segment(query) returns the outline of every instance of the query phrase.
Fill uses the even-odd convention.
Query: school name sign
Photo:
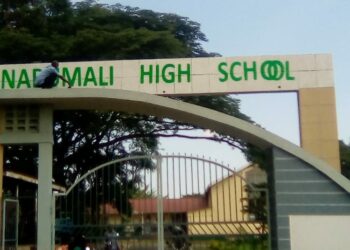
[[[66,79],[70,81],[74,88],[107,88],[120,89],[167,95],[218,93],[257,92],[258,91],[290,91],[308,87],[320,87],[333,86],[332,63],[331,56],[323,54],[315,55],[279,56],[245,57],[229,57],[170,59],[139,60],[102,61],[60,63],[60,72]],[[10,89],[14,90],[32,88],[34,80],[42,68],[49,64],[0,65],[0,79],[1,89]],[[57,87],[65,87],[63,82],[57,80]]]

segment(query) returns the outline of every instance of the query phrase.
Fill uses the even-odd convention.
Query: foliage
[[[253,219],[252,220],[257,222],[261,224],[261,228],[260,226],[259,231],[261,233],[267,233],[268,218],[267,191],[267,183],[262,183],[258,184],[253,184],[247,185],[245,186],[245,190],[247,194],[247,198],[244,198],[245,202],[243,207],[242,212],[248,214],[249,218],[253,217]]]
[[[350,143],[348,144],[340,140],[339,143],[340,151],[341,167],[341,171],[343,175],[350,179]]]
[[[237,238],[233,240],[216,240],[211,242],[209,246],[209,250],[264,250],[268,249],[267,243],[267,239],[263,237],[253,237],[249,238],[241,237],[242,238]]]
[[[0,3],[0,15],[2,16],[0,24],[0,63],[25,63],[56,60],[65,61],[132,59],[216,56],[216,54],[205,52],[201,43],[208,41],[200,29],[200,24],[175,14],[160,13],[119,5],[103,5],[90,0],[73,4],[68,0],[5,0]],[[158,153],[158,137],[181,137],[193,139],[200,137],[186,135],[180,132],[200,129],[195,126],[165,118],[113,112],[81,111],[70,112],[57,110],[54,115],[54,163],[53,173],[55,181],[69,187],[81,176],[93,167],[108,161],[132,155]],[[37,146],[25,145],[6,147],[6,168],[35,175],[37,167]],[[239,101],[229,96],[197,96],[195,97],[176,97],[176,99],[207,107],[250,121],[250,119],[239,111]],[[224,135],[216,134],[211,137],[202,137],[209,140],[223,142],[249,154],[248,145],[241,140]],[[90,180],[95,185],[102,183],[107,185],[113,181],[109,180]],[[128,174],[119,172],[120,178]],[[147,167],[152,168],[152,163],[148,162]],[[131,164],[137,168],[137,162]]]
[[[157,13],[150,11],[116,5],[103,5],[90,1],[79,2],[73,5],[67,0],[49,0],[45,1],[5,1],[0,6],[0,14],[2,18],[0,25],[0,33],[1,37],[0,50],[1,55],[0,63],[23,63],[37,61],[50,61],[54,58],[60,60],[71,61],[121,59],[159,58],[180,57],[205,56],[209,55],[202,47],[201,43],[207,40],[205,36],[200,30],[200,25],[186,18],[173,14]]]

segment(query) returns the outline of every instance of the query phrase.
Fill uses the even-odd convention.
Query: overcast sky
[[[99,3],[118,3],[144,9],[149,9],[159,12],[173,13],[187,17],[201,24],[201,29],[210,41],[202,45],[208,52],[217,52],[226,57],[272,55],[305,54],[331,53],[333,57],[334,72],[337,106],[338,130],[339,138],[349,143],[350,139],[350,124],[349,120],[350,96],[350,81],[348,77],[350,66],[350,1],[346,0],[248,0],[244,1],[228,0],[118,0],[100,0]],[[281,136],[299,145],[298,116],[296,94],[289,94],[260,94],[236,96],[242,100],[242,111],[268,130]],[[200,142],[162,141],[162,146],[166,152],[190,153],[211,156],[235,166],[242,166],[245,162],[229,148],[223,145],[216,145]]]

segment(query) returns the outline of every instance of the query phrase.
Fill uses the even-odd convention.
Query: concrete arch
[[[69,109],[73,110],[82,109],[123,111],[131,113],[138,113],[170,118],[186,122],[242,139],[264,149],[271,149],[272,155],[272,168],[268,171],[270,211],[271,239],[271,249],[286,250],[294,249],[291,242],[293,229],[290,225],[290,220],[294,220],[295,216],[302,215],[308,216],[317,215],[341,215],[350,216],[350,185],[349,181],[325,162],[308,153],[301,148],[268,131],[236,118],[209,109],[163,97],[137,92],[122,90],[100,89],[51,89],[47,90],[35,89],[25,90],[1,90],[0,95],[0,106],[35,104],[39,105],[43,116],[41,127],[43,131],[39,131],[37,138],[33,141],[34,136],[29,133],[15,134],[18,139],[9,133],[0,134],[0,143],[6,144],[10,142],[23,143],[26,138],[28,143],[39,143],[39,160],[41,151],[43,156],[52,154],[51,127],[52,110]],[[39,184],[44,184],[39,192],[39,210],[43,211],[40,218],[50,218],[50,207],[46,201],[52,197],[44,188],[50,186],[50,178],[46,178],[51,175],[52,159],[42,156],[43,160],[39,161]],[[49,249],[50,241],[48,236],[43,234],[38,240],[39,249]],[[43,219],[38,222],[38,232],[50,232],[50,222]],[[338,241],[345,240],[341,237]]]
[[[273,147],[278,148],[309,164],[330,178],[348,192],[350,192],[350,184],[347,179],[337,172],[328,164],[305,151],[301,148],[278,136],[259,127],[234,117],[206,108],[164,97],[143,93],[123,90],[101,89],[51,89],[47,90],[35,89],[29,89],[25,90],[2,90],[0,93],[0,105],[35,104],[43,104],[52,106],[56,110],[63,110],[92,109],[120,111],[152,115],[171,118],[214,130],[218,132],[242,139],[264,149]]]

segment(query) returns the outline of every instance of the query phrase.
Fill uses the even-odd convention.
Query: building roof
[[[205,196],[190,196],[177,199],[171,199],[163,198],[163,209],[164,213],[188,213],[186,212],[202,209],[207,207],[207,202]],[[157,214],[157,198],[142,198],[140,199],[130,199],[129,202],[131,203],[133,210],[133,214]],[[115,214],[113,215],[119,214],[118,210],[110,204],[105,204],[105,213],[110,215]]]
[[[37,185],[38,183],[38,179],[35,177],[27,175],[22,173],[11,171],[4,171],[4,176],[7,177],[12,178],[18,180],[25,181],[23,182],[31,183]],[[53,190],[59,191],[62,192],[66,192],[66,188],[62,186],[55,184],[52,185]]]
[[[191,211],[202,209],[207,207],[207,202],[204,196],[190,196],[177,199],[163,199],[163,209],[164,213],[185,213]],[[134,210],[133,210],[135,214],[140,213],[148,213],[150,214],[157,213],[157,198],[145,199],[131,199],[130,201]]]

